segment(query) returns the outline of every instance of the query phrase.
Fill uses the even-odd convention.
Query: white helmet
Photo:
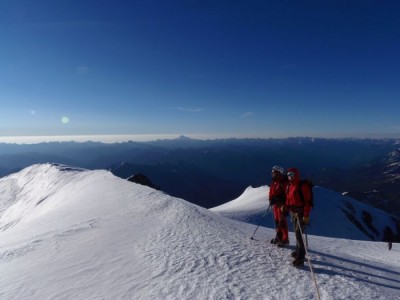
[[[282,174],[283,176],[285,172],[285,169],[283,167],[275,165],[275,166],[272,167],[272,170],[274,170]]]

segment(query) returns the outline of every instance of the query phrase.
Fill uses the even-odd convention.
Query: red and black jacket
[[[269,199],[271,204],[276,204],[279,206],[285,205],[286,201],[286,193],[288,182],[287,178],[284,176],[280,176],[279,178],[275,179],[273,179],[270,187],[269,194]]]
[[[312,208],[311,197],[311,192],[309,188],[306,184],[300,184],[300,173],[298,169],[294,168],[290,168],[287,173],[292,172],[295,174],[293,180],[289,181],[287,189],[286,198],[286,204],[292,211],[302,209],[305,217],[308,217]]]

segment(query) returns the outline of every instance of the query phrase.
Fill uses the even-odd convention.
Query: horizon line
[[[390,137],[366,137],[346,136],[328,137],[300,135],[296,136],[277,137],[269,136],[242,134],[119,134],[111,134],[107,135],[60,135],[38,136],[0,136],[0,143],[13,144],[34,144],[56,142],[90,142],[111,143],[136,142],[147,142],[161,140],[173,140],[181,138],[185,138],[197,140],[242,139],[284,139],[299,138],[322,139],[360,139],[383,140],[392,139],[399,140],[400,138]]]

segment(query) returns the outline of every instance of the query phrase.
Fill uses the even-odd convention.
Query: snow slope
[[[328,237],[362,240],[367,240],[382,241],[384,237],[383,233],[386,226],[389,226],[396,233],[396,226],[394,217],[381,210],[375,208],[360,202],[354,199],[321,187],[316,186],[314,189],[314,208],[311,213],[310,218],[310,225],[307,230],[309,234]],[[217,207],[211,209],[211,210],[229,218],[272,228],[274,227],[273,218],[271,210],[267,211],[268,205],[269,186],[255,188],[249,187],[241,196],[234,200]],[[371,224],[366,221],[368,215],[371,216]]]
[[[257,240],[249,239],[256,226],[223,217],[216,213],[162,193],[118,178],[105,171],[89,171],[51,164],[35,165],[0,180],[0,299],[315,299],[316,291],[308,268],[295,269],[291,266],[290,253],[293,249],[293,245],[286,249],[273,248],[267,241],[275,234],[271,229],[260,227],[256,235]],[[322,299],[397,299],[400,294],[400,249],[398,243],[388,252],[385,243],[328,238],[309,235],[311,257],[318,286]]]

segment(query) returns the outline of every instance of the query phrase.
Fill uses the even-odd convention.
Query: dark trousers
[[[305,229],[305,225],[303,221],[303,213],[304,212],[301,211],[297,212],[291,212],[291,219],[293,226],[295,234],[296,240],[296,254],[295,259],[304,259],[306,251],[305,252],[305,247],[302,235],[302,233]]]

